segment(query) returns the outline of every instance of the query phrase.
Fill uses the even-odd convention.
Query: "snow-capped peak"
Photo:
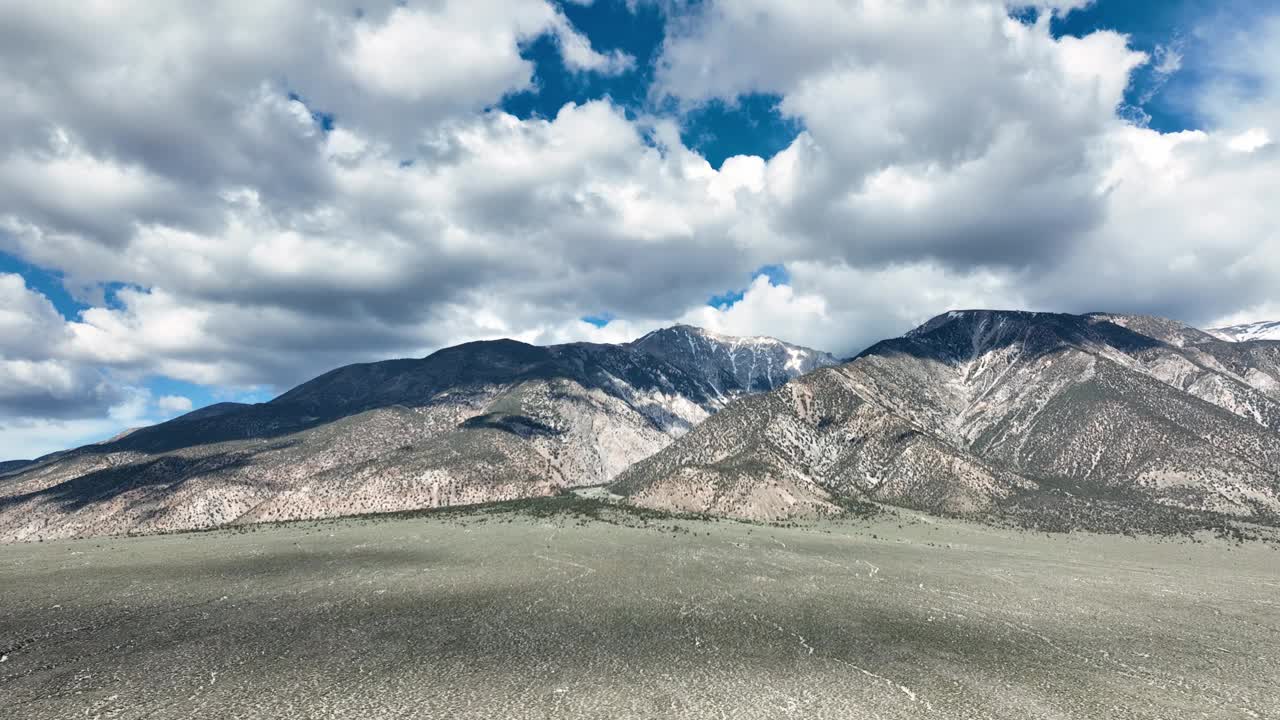
[[[746,392],[756,392],[774,388],[792,378],[822,367],[837,364],[838,360],[828,353],[790,344],[772,337],[762,336],[743,337],[726,335],[691,325],[676,325],[652,332],[631,343],[631,347],[666,360],[704,379],[718,395],[728,397]]]
[[[1280,341],[1280,321],[1261,321],[1210,329],[1207,332],[1223,340],[1231,342],[1243,342],[1259,340],[1265,340]]]
[[[692,334],[725,344],[732,344],[740,346],[747,345],[772,345],[794,347],[776,338],[765,336],[738,336],[723,334],[697,326],[682,324],[678,324],[666,330],[678,331]]]

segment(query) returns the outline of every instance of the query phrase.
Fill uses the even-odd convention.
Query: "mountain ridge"
[[[322,374],[264,403],[213,405],[103,443],[52,454],[7,476],[0,488],[0,540],[199,528],[225,524],[444,506],[550,494],[560,488],[605,482],[759,384],[757,376],[740,385],[725,352],[690,358],[652,338],[643,346],[582,343],[536,346],[509,339],[466,343],[414,358],[348,365]],[[768,350],[816,355],[816,351],[779,342]],[[784,370],[764,380],[780,384],[799,372]]]

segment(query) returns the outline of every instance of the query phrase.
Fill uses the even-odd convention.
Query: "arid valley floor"
[[[1275,543],[1035,534],[896,512],[864,520],[782,527],[647,516],[553,500],[478,510],[273,526],[250,530],[0,546],[0,717],[8,718],[667,718],[1280,718],[1280,548]]]

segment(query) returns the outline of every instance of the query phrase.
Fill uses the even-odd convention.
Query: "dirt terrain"
[[[1144,539],[1078,534],[1046,535],[899,513],[791,527],[668,518],[609,510],[585,501],[546,500],[481,510],[260,527],[256,530],[12,545],[0,552],[0,717],[9,718],[635,718],[1280,718],[1280,551],[1273,543]]]

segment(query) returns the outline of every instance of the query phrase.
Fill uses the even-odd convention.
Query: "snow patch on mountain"
[[[1260,322],[1249,323],[1211,329],[1206,331],[1220,339],[1231,342],[1244,342],[1260,340],[1275,341],[1280,341],[1280,321],[1258,321]]]
[[[649,333],[630,344],[631,348],[666,361],[703,380],[717,396],[730,399],[749,393],[768,391],[794,378],[819,368],[838,364],[839,360],[831,354],[792,344],[770,337],[741,337],[724,335],[690,325],[677,325]]]

